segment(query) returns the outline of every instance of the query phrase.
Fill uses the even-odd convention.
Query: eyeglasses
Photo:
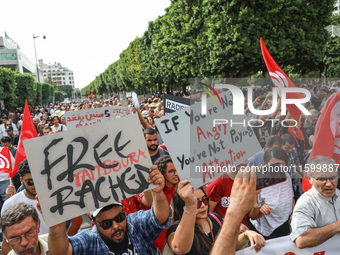
[[[338,179],[338,177],[336,176],[332,176],[327,178],[325,177],[313,178],[316,180],[321,184],[325,184],[327,181],[328,179],[331,183],[335,183]]]
[[[176,172],[178,171],[175,169],[171,169],[167,171],[166,171],[169,175],[173,176],[175,173]]]
[[[29,186],[33,186],[34,184],[34,183],[33,179],[26,179],[28,180],[24,180],[27,184]]]
[[[101,223],[99,223],[95,221],[96,224],[100,226],[105,230],[106,230],[112,227],[113,221],[114,221],[118,223],[120,223],[125,220],[126,217],[125,212],[120,212],[119,214],[112,219],[103,220]]]
[[[203,202],[205,204],[203,205],[208,205],[209,203],[210,198],[206,196],[202,197],[202,200],[197,199],[197,208],[198,210],[201,206]]]
[[[5,240],[11,245],[14,245],[20,242],[21,242],[23,236],[27,239],[33,238],[36,237],[37,233],[37,229],[39,228],[34,228],[30,230],[24,234],[20,236],[15,237],[8,239]]]

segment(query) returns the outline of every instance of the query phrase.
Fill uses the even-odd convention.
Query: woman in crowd
[[[159,170],[163,175],[165,180],[165,186],[163,190],[167,198],[169,205],[171,205],[171,204],[176,187],[179,181],[179,176],[170,156],[168,155],[164,155],[157,159],[155,162]],[[162,232],[159,236],[155,241],[154,243],[155,247],[163,251],[164,247],[166,243],[166,237],[167,229],[162,231]]]
[[[190,181],[184,180],[179,183],[177,189],[173,197],[173,203],[174,207],[173,218],[174,223],[169,228],[167,234],[167,241],[172,251],[176,254],[209,254],[216,239],[219,231],[222,225],[222,218],[216,214],[209,214],[209,199],[202,188],[194,190],[194,188],[190,185]],[[255,232],[248,230],[239,235],[237,249],[241,249],[250,239],[251,245],[255,244],[255,250],[258,251],[265,245],[265,241],[263,237]]]
[[[289,235],[290,233],[289,219],[294,207],[294,196],[292,186],[292,182],[289,174],[286,174],[287,179],[283,182],[262,189],[258,196],[255,204],[249,214],[252,223],[258,232],[264,236],[266,240]],[[286,153],[282,148],[276,147],[272,147],[267,150],[264,155],[264,161],[266,165],[272,165],[278,163],[284,168],[287,165],[288,157]]]

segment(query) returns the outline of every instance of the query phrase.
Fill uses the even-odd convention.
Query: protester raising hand
[[[185,203],[185,207],[186,206],[189,208],[193,207],[192,208],[196,209],[197,201],[197,200],[194,194],[194,188],[189,184],[192,182],[188,180],[184,180],[179,183],[177,192],[178,194],[182,199]]]

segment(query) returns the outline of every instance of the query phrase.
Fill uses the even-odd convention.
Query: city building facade
[[[44,80],[44,82],[47,82],[55,84],[58,86],[65,85],[71,85],[73,89],[74,87],[75,89],[74,80],[74,75],[73,71],[66,67],[64,67],[59,63],[43,63],[43,59],[39,59],[39,66],[42,71]]]
[[[37,68],[35,64],[28,59],[20,50],[19,46],[13,39],[8,36],[5,31],[5,36],[0,36],[0,66],[13,70],[18,70],[21,74],[29,73],[33,75],[38,82],[37,73]],[[43,78],[41,70],[39,70],[39,82],[43,82]]]

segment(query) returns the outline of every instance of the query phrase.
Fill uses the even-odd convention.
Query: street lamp
[[[33,34],[34,47],[35,53],[36,64],[37,74],[37,81],[40,82],[39,72],[38,67],[37,57],[36,50],[35,39],[41,36],[34,36],[34,32]],[[43,39],[46,39],[45,35],[44,34]]]

